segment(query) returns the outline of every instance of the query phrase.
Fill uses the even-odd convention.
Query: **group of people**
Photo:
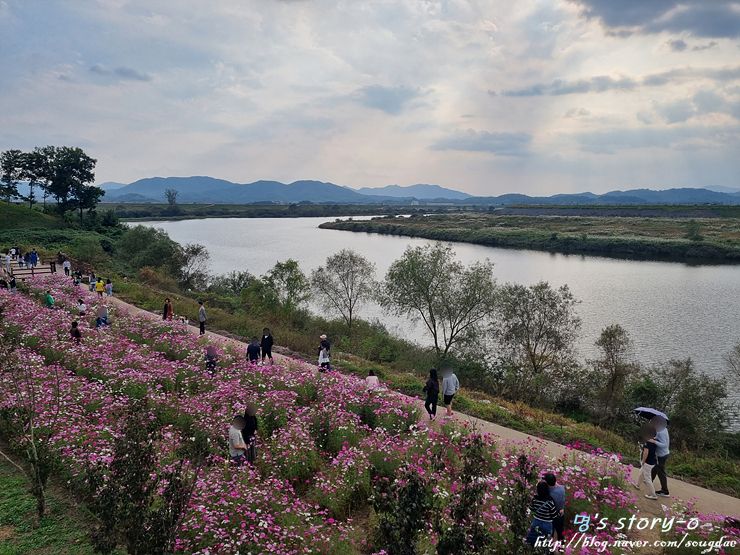
[[[659,497],[670,497],[667,481],[666,465],[670,452],[670,439],[666,420],[659,416],[655,416],[640,429],[641,451],[639,479],[632,484],[638,491],[641,487],[641,482],[645,484],[647,492],[644,497],[655,501]],[[660,484],[660,490],[655,491],[654,481],[657,476]]]
[[[265,327],[263,330],[261,338],[253,337],[247,348],[247,357],[250,363],[259,364],[261,358],[261,363],[264,364],[266,360],[269,360],[269,364],[273,364],[272,348],[274,343],[274,339],[269,328]]]
[[[460,388],[460,384],[456,374],[450,369],[443,370],[443,377],[440,385],[438,372],[436,368],[432,368],[429,372],[429,376],[422,391],[425,395],[425,408],[431,421],[436,419],[437,407],[440,391],[443,396],[443,401],[446,411],[446,418],[453,417],[452,404],[455,395]]]
[[[243,415],[237,415],[233,417],[228,433],[229,455],[232,462],[238,465],[242,465],[246,462],[253,464],[256,459],[256,435],[258,427],[257,412],[256,408],[254,404],[248,404]]]
[[[21,248],[16,246],[10,248],[5,257],[6,271],[11,274],[12,263],[17,263],[18,267],[23,268],[23,267],[34,268],[42,262],[36,249],[22,253]]]

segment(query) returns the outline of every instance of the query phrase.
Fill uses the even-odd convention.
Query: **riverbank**
[[[422,238],[435,240],[472,243],[493,247],[536,250],[569,254],[578,254],[642,260],[674,261],[692,263],[740,264],[740,218],[715,218],[693,219],[661,218],[499,215],[495,214],[455,214],[451,215],[416,215],[409,218],[384,217],[361,221],[341,220],[321,224],[319,228]]]

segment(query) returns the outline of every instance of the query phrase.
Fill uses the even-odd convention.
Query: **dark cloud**
[[[680,39],[676,39],[668,41],[668,45],[673,51],[680,52],[685,50],[688,48],[688,44],[684,40]]]
[[[690,148],[694,150],[704,147],[709,148],[725,147],[735,143],[740,139],[740,126],[735,125],[722,127],[692,126],[674,126],[663,128],[618,129],[586,132],[575,136],[576,141],[582,150],[600,154],[614,154],[619,151],[633,149],[660,148],[671,148],[675,149]]]
[[[481,152],[487,152],[499,155],[512,156],[520,156],[526,154],[532,136],[526,133],[496,132],[477,131],[469,129],[457,132],[436,142],[431,148],[435,150],[451,150]]]
[[[100,64],[96,64],[90,67],[90,72],[98,75],[116,78],[122,80],[145,81],[151,81],[151,76],[147,74],[138,71],[132,68],[121,66],[111,69]]]
[[[571,0],[581,6],[582,12],[586,17],[599,20],[610,33],[621,35],[636,33],[685,32],[699,37],[728,38],[740,37],[740,1],[732,0]]]
[[[640,79],[628,77],[613,78],[608,76],[597,76],[585,79],[571,81],[565,80],[556,80],[546,84],[535,84],[524,88],[501,91],[501,96],[518,97],[541,96],[554,96],[572,94],[579,94],[617,90],[633,90],[641,86],[660,86],[675,82],[702,79],[706,79],[724,82],[740,79],[740,66],[732,68],[681,68],[648,75]],[[497,95],[496,91],[488,91],[493,96]]]
[[[701,51],[708,50],[714,48],[718,46],[718,44],[715,40],[710,42],[702,45],[697,45],[692,48],[693,51]]]
[[[417,89],[402,86],[394,87],[389,87],[378,85],[370,85],[357,90],[356,97],[360,103],[368,107],[380,110],[389,114],[394,115],[400,114],[410,101],[420,96],[421,92]]]
[[[740,101],[731,99],[711,90],[703,90],[694,94],[692,97],[662,104],[656,105],[655,112],[667,123],[672,124],[684,122],[693,117],[709,114],[723,114],[728,115],[736,119],[740,119]]]

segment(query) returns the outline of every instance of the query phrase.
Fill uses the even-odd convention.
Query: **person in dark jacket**
[[[244,415],[245,426],[242,430],[242,434],[244,442],[247,447],[246,455],[248,463],[254,463],[256,456],[256,433],[258,429],[258,423],[256,415],[256,406],[250,403],[246,408]]]
[[[273,363],[272,348],[274,340],[270,330],[266,326],[263,330],[261,341],[261,358],[263,365],[267,357],[271,365]]]
[[[247,355],[249,362],[254,364],[258,364],[260,356],[260,345],[257,337],[253,337],[250,343],[247,348]]]
[[[330,361],[331,359],[331,346],[326,335],[322,334],[320,337],[321,341],[318,350],[318,354],[319,372],[325,372],[331,369]]]
[[[164,320],[173,320],[173,307],[170,299],[166,297],[163,309],[162,318]]]
[[[206,347],[205,356],[206,369],[211,375],[215,374],[218,361],[218,355],[216,350],[213,345],[209,345]]]
[[[439,393],[439,382],[437,370],[433,367],[429,372],[429,377],[423,389],[426,394],[425,408],[429,415],[431,421],[436,418],[436,411]]]
[[[81,343],[82,336],[77,321],[73,321],[71,325],[70,334],[71,337],[73,341],[77,343]]]
[[[535,546],[538,538],[551,538],[553,531],[553,520],[560,514],[550,493],[549,485],[544,481],[540,481],[537,485],[537,492],[530,505],[533,518],[532,523],[526,538],[528,544]]]

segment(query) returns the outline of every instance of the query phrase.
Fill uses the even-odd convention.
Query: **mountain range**
[[[355,189],[323,181],[303,180],[287,184],[275,181],[262,180],[251,183],[241,184],[206,176],[185,177],[156,177],[142,179],[129,184],[110,182],[99,184],[105,191],[104,202],[131,203],[161,203],[165,201],[165,190],[170,189],[178,190],[178,202],[217,204],[286,203],[311,202],[319,204],[372,204],[376,203],[399,204],[412,202],[487,205],[534,204],[558,205],[625,204],[714,204],[740,205],[740,192],[727,188],[712,190],[708,188],[675,188],[662,190],[644,189],[617,190],[602,194],[588,192],[547,196],[534,196],[512,193],[495,196],[472,196],[466,193],[437,185],[421,184],[407,186],[389,185],[384,187]]]

